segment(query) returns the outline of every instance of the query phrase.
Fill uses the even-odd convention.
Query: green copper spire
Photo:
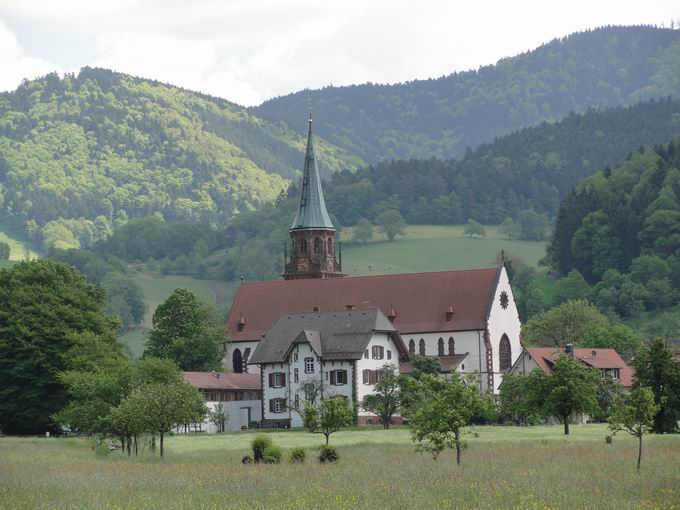
[[[291,229],[334,229],[326,208],[322,190],[321,182],[314,151],[312,131],[312,119],[310,113],[309,124],[309,128],[302,183],[298,210],[294,219]]]

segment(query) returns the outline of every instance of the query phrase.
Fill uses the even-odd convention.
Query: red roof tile
[[[201,389],[208,389],[212,390],[216,389],[231,390],[261,390],[261,380],[259,374],[228,373],[218,372],[182,372],[183,379],[191,385]]]
[[[619,379],[624,387],[631,387],[633,383],[634,373],[634,369],[626,364],[620,356],[614,349],[594,348],[574,348],[574,354],[575,358],[597,369],[619,369]],[[553,364],[561,356],[566,355],[566,351],[562,348],[546,347],[530,347],[525,349],[531,356],[539,367],[546,373],[551,373]]]
[[[259,340],[279,316],[286,313],[321,311],[343,310],[350,306],[358,309],[377,307],[389,318],[395,310],[394,325],[401,333],[476,330],[486,328],[487,309],[495,291],[498,274],[497,268],[454,271],[321,279],[281,280],[240,284],[228,316],[227,333],[232,341]],[[449,305],[453,305],[454,313],[450,321],[446,321]],[[238,321],[242,315],[245,322],[239,331]]]

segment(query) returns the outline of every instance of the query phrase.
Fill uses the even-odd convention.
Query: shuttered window
[[[270,399],[269,402],[269,411],[273,413],[281,413],[285,411],[285,399],[280,398],[276,398],[274,399]]]
[[[372,349],[372,358],[375,359],[383,359],[384,357],[384,347],[375,345],[377,346],[372,346],[371,351]]]
[[[366,369],[364,369],[362,373],[363,384],[366,385],[370,384],[369,383],[369,378],[370,370]]]
[[[280,388],[286,386],[286,374],[283,372],[274,372],[269,374],[268,378],[269,380],[269,387],[274,388]]]
[[[387,359],[390,360],[392,359],[392,351],[388,349],[387,352]]]
[[[305,361],[305,373],[313,373],[314,371],[314,358],[310,357],[306,357],[304,361]]]
[[[348,379],[346,370],[334,370],[330,372],[330,385],[343,385],[347,384]]]

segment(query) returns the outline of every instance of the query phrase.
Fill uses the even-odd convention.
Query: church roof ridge
[[[327,211],[323,194],[321,180],[315,155],[312,130],[312,119],[310,113],[308,136],[298,208],[293,222],[291,226],[291,230],[300,229],[335,229],[329,216]]]

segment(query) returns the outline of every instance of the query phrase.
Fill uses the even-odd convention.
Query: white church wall
[[[242,357],[248,347],[250,350],[250,357],[253,354],[259,342],[254,341],[252,342],[235,342],[227,344],[226,352],[222,362],[227,372],[235,372],[233,365],[233,355],[235,350],[239,348]],[[260,369],[258,365],[247,365],[247,373],[260,373]]]
[[[518,311],[510,283],[507,275],[507,271],[503,268],[500,275],[488,321],[488,328],[493,354],[494,386],[493,393],[497,393],[502,380],[503,374],[500,370],[499,347],[502,336],[506,334],[510,342],[511,350],[511,364],[515,363],[522,351],[520,340],[521,326]],[[507,308],[503,308],[501,304],[501,296],[503,292],[507,293],[508,299],[508,303]]]
[[[459,365],[458,370],[463,373],[469,373],[477,371],[481,372],[485,371],[484,356],[480,356],[480,347],[484,351],[484,342],[483,331],[467,331],[424,333],[419,333],[401,334],[407,349],[409,348],[409,342],[413,339],[415,347],[415,353],[419,355],[419,343],[422,338],[425,343],[425,356],[438,356],[438,341],[441,337],[444,341],[444,354],[449,356],[448,345],[448,338],[453,337],[455,346],[454,353],[459,354],[468,353],[468,357]]]

